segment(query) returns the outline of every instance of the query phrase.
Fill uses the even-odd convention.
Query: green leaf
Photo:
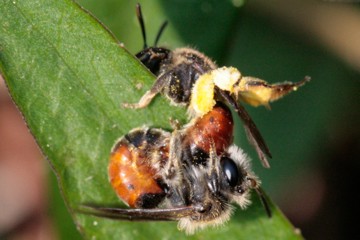
[[[107,168],[109,152],[115,140],[133,128],[145,125],[165,128],[169,128],[169,116],[186,123],[185,110],[170,106],[164,98],[158,97],[149,108],[141,110],[120,109],[121,102],[136,102],[154,81],[154,77],[130,54],[115,39],[99,22],[72,1],[47,0],[11,1],[5,0],[0,2],[0,69],[14,101],[23,115],[31,131],[44,154],[49,160],[57,177],[64,198],[76,224],[85,237],[89,239],[146,239],[150,236],[157,239],[178,238],[184,237],[184,233],[178,231],[175,223],[166,223],[144,222],[140,223],[115,221],[77,213],[74,209],[81,203],[94,203],[104,205],[119,205],[120,201],[111,188],[107,178]],[[268,218],[258,199],[254,196],[254,204],[245,211],[237,209],[236,215],[223,227],[201,231],[190,238],[195,239],[209,239],[226,236],[227,239],[249,238],[254,239],[302,239],[278,209],[272,206],[273,218]]]

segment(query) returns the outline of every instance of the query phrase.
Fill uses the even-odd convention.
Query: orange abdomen
[[[230,110],[224,104],[218,103],[213,109],[202,117],[196,120],[195,124],[188,129],[185,135],[187,139],[185,140],[190,144],[195,144],[197,148],[199,148],[208,153],[210,152],[210,148],[212,143],[214,143],[217,154],[221,155],[233,142],[233,129],[234,125],[232,115]]]
[[[108,170],[110,182],[119,197],[132,208],[152,208],[157,206],[162,201],[165,196],[164,186],[162,185],[160,177],[157,175],[157,171],[151,165],[151,160],[147,158],[147,148],[135,147],[126,140],[126,138],[122,138],[122,140],[116,145],[111,154]]]

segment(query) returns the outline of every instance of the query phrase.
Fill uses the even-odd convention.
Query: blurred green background
[[[225,0],[221,1],[209,0],[159,0],[155,1],[81,0],[79,4],[89,11],[106,26],[127,49],[134,54],[142,48],[143,44],[140,30],[135,14],[135,2],[141,2],[145,21],[149,44],[152,44],[159,27],[164,20],[168,20],[169,24],[160,41],[160,45],[168,47],[172,49],[185,46],[194,47],[212,58],[220,66],[235,66],[245,75],[259,77],[271,83],[285,81],[300,81],[305,75],[312,76],[312,81],[294,93],[271,105],[272,109],[246,107],[262,133],[272,153],[271,169],[263,169],[254,151],[248,144],[239,121],[236,132],[236,142],[252,156],[254,170],[262,180],[264,189],[280,207],[295,226],[300,228],[306,239],[345,239],[359,235],[356,230],[359,197],[354,194],[357,182],[356,176],[360,168],[359,144],[360,74],[360,44],[355,44],[360,27],[360,10],[358,5],[326,2],[305,1],[301,3],[294,1],[252,1],[245,3],[239,0]],[[50,201],[47,205],[55,227],[55,235],[60,239],[80,239],[62,201],[54,175],[49,172],[50,184]]]

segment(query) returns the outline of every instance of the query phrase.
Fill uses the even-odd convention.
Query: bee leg
[[[208,184],[209,187],[212,192],[215,193],[219,192],[220,180],[220,165],[219,163],[221,162],[220,157],[216,154],[216,150],[215,145],[213,139],[212,141],[210,150],[209,163],[207,174],[209,179]]]
[[[280,83],[270,84],[263,80],[257,78],[251,77],[243,77],[240,82],[236,89],[238,97],[243,101],[251,105],[256,107],[260,105],[270,108],[269,103],[275,101],[292,92],[292,91],[296,91],[299,87],[303,86],[306,82],[310,81],[310,77],[306,76],[303,80],[295,83],[289,82],[284,82]]]
[[[156,96],[157,92],[155,92],[155,93],[150,90],[149,90],[142,96],[138,103],[122,103],[122,107],[127,108],[135,109],[144,108],[148,106],[153,98]]]
[[[162,91],[166,84],[168,80],[167,74],[165,73],[158,77],[151,89],[146,92],[141,98],[138,103],[122,103],[122,107],[127,108],[136,109],[143,108],[147,107],[155,96]]]
[[[181,126],[181,124],[178,119],[176,119],[170,118],[169,121],[172,128],[172,129],[176,130],[180,130]]]
[[[163,171],[165,178],[171,180],[175,182],[180,182],[181,177],[179,174],[179,169],[181,169],[182,168],[181,163],[182,150],[180,146],[181,146],[182,136],[180,132],[176,130],[172,133],[170,140],[169,147],[170,149],[169,158],[166,164],[163,169]]]
[[[182,136],[179,131],[175,130],[172,134],[169,145],[170,150],[169,154],[169,158],[167,162],[161,171],[160,175],[164,177],[166,184],[171,187],[168,191],[168,194],[171,195],[171,201],[172,205],[177,206],[182,206],[186,203],[184,195],[183,190],[184,189],[183,184],[186,184],[182,176],[183,168],[181,160],[182,160],[182,155],[181,140]],[[190,188],[190,186],[184,188],[186,189]]]

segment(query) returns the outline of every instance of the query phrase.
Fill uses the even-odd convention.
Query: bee
[[[263,80],[254,77],[242,76],[239,70],[233,67],[224,67],[220,68],[209,58],[202,53],[194,49],[188,48],[179,48],[172,51],[166,48],[161,47],[157,47],[157,43],[167,23],[166,21],[161,27],[153,47],[147,47],[146,33],[140,5],[137,3],[136,12],[139,20],[144,41],[144,49],[135,55],[157,78],[151,89],[146,92],[141,98],[138,103],[122,103],[123,107],[136,109],[148,106],[154,97],[159,93],[165,95],[173,104],[187,107],[189,116],[195,118],[203,115],[210,111],[218,101],[224,101],[233,107],[243,122],[246,133],[249,141],[254,147],[264,167],[270,167],[267,158],[272,156],[268,147],[254,122],[246,110],[240,103],[240,101],[245,102],[253,106],[257,106],[262,105],[270,109],[269,103],[278,99],[295,90],[311,79],[305,76],[304,80],[294,83],[289,82],[269,84]]]
[[[228,133],[233,131],[233,122],[230,110],[224,104],[220,103],[215,105],[213,109],[202,117],[192,121],[182,128],[171,133],[155,128],[136,128],[121,138],[113,147],[108,168],[110,183],[120,198],[128,205],[131,209],[86,206],[82,206],[82,212],[102,217],[124,220],[178,221],[178,228],[188,234],[192,234],[209,226],[218,226],[228,221],[234,210],[230,203],[234,202],[242,208],[246,208],[250,203],[250,190],[256,191],[264,204],[266,210],[271,217],[271,213],[260,188],[260,182],[258,178],[251,170],[248,158],[241,149],[232,144],[233,135]]]

